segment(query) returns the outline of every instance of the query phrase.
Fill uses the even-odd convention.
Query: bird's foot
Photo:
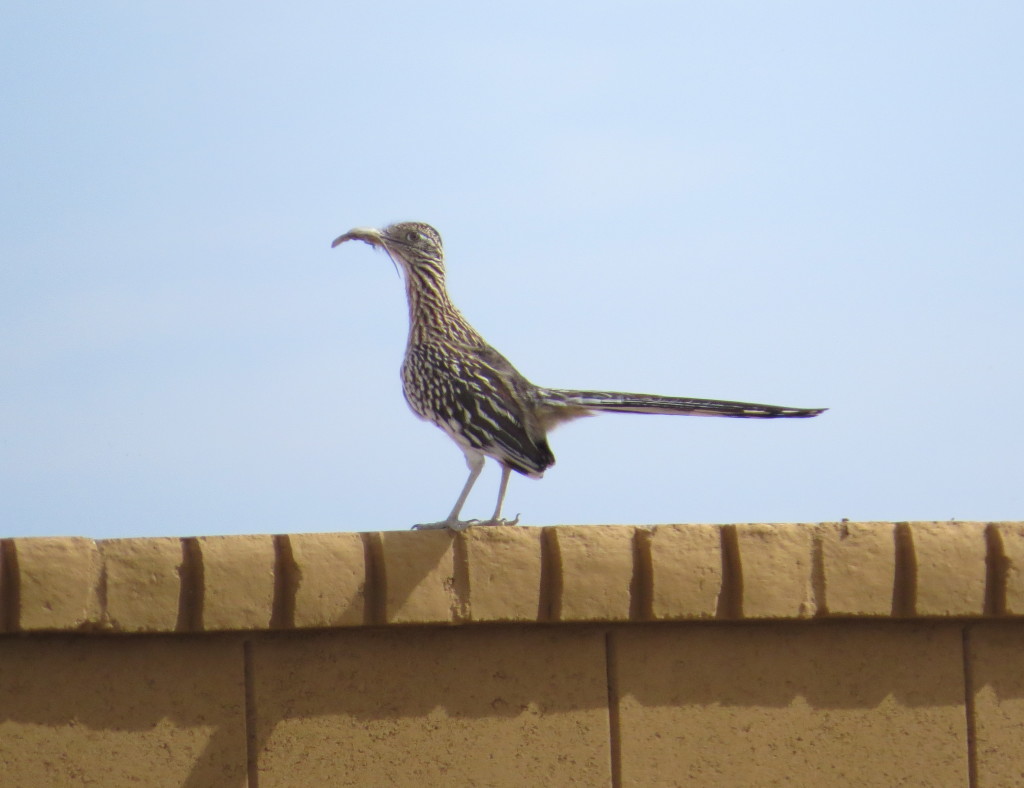
[[[465,521],[455,520],[447,520],[431,523],[417,524],[412,526],[412,530],[442,530],[446,529],[457,532],[461,532],[474,525],[480,524],[480,520],[469,520]]]
[[[485,521],[476,523],[477,525],[484,526],[518,526],[521,514],[517,514],[515,518],[511,520],[500,518],[495,518]]]
[[[472,526],[517,526],[521,517],[518,513],[515,518],[510,520],[500,518],[483,521],[475,519],[471,520],[448,520],[431,523],[417,524],[412,526],[412,530],[442,530],[446,529],[456,532],[461,532]]]

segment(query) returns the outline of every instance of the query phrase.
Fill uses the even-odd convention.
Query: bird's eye
[[[415,231],[409,231],[406,236],[408,241],[412,243],[417,242],[420,238],[420,234]]]

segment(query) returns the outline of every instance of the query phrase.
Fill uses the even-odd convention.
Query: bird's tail
[[[816,416],[827,409],[795,408],[743,402],[616,392],[551,389],[541,389],[540,393],[545,405],[604,412],[673,414],[741,418],[804,418]]]

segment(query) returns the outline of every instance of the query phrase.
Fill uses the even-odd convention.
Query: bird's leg
[[[501,510],[506,492],[511,470],[508,466],[503,466],[496,507],[491,518],[487,521],[480,523],[480,525],[492,526],[501,525],[517,525],[519,520],[518,514],[514,520],[504,520],[500,518]]]
[[[461,531],[478,522],[473,520],[461,522],[458,518],[462,508],[476,480],[483,469],[485,459],[483,454],[472,454],[466,453],[466,462],[471,472],[451,512],[446,520],[433,523],[418,524],[413,526],[413,530],[428,530],[449,529],[455,531]]]

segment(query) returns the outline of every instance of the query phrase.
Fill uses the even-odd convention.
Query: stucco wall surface
[[[1024,523],[845,523],[474,528],[466,532],[386,532],[109,540],[50,538],[0,540],[0,786],[549,786],[1024,786]]]

